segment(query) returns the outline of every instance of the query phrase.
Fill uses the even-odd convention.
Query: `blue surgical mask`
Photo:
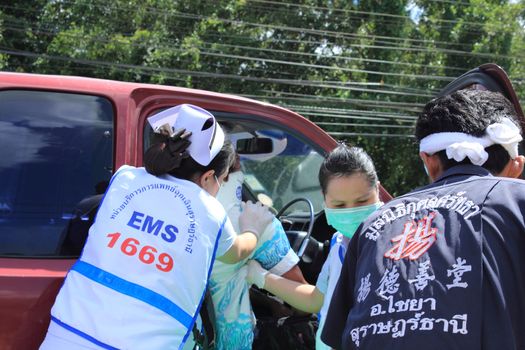
[[[216,198],[218,199],[226,210],[228,211],[230,207],[236,205],[240,206],[242,199],[242,187],[244,180],[244,175],[242,171],[238,171],[229,173],[228,180],[224,182],[221,186]]]
[[[370,205],[349,208],[338,208],[334,209],[330,208],[325,208],[325,212],[328,224],[332,226],[346,237],[351,238],[354,234],[359,226],[367,217],[378,209],[382,205],[381,201]]]

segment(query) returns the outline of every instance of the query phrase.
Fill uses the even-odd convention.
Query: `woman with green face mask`
[[[348,244],[360,224],[372,213],[382,205],[379,199],[379,192],[377,175],[372,160],[363,149],[356,147],[349,147],[344,144],[340,144],[332,151],[322,163],[319,173],[319,179],[324,197],[327,222],[338,231],[332,236],[330,252],[324,264],[315,286],[308,284],[301,284],[270,273],[262,268],[254,259],[249,262],[248,282],[256,285],[269,291],[297,309],[307,312],[320,313],[320,322],[316,340],[316,349],[331,349],[320,340],[320,336],[333,291],[337,283]]]

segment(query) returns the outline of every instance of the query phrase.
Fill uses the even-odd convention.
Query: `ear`
[[[215,171],[213,170],[209,170],[205,172],[199,177],[198,183],[202,188],[207,189],[213,182],[210,181],[215,181],[215,179],[213,178]]]
[[[425,152],[420,152],[419,155],[426,167],[428,172],[428,174],[431,180],[434,181],[443,173],[443,167],[440,159],[438,155],[436,154],[430,155]]]
[[[375,190],[375,194],[377,201],[381,201],[380,188],[380,183],[381,182],[377,181]]]
[[[523,172],[525,161],[525,157],[521,155],[519,155],[514,159],[510,159],[509,161],[501,172],[496,175],[503,177],[514,178],[518,178],[521,174]]]

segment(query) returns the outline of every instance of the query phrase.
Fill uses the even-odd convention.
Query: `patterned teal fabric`
[[[249,298],[249,287],[245,279],[247,274],[246,261],[236,264],[224,264],[216,261],[209,284],[216,315],[216,349],[221,350],[251,350],[254,336],[253,330],[256,325]],[[298,260],[297,256],[293,253],[281,223],[275,218],[273,223],[263,234],[254,252],[250,258],[257,260],[266,270],[274,267],[284,259],[293,259],[292,265],[296,264]]]
[[[284,230],[280,222],[276,220],[274,223],[274,229],[275,234],[273,236],[270,240],[263,243],[261,247],[257,248],[253,255],[253,259],[257,260],[261,265],[264,269],[269,270],[279,263],[286,255],[291,248],[288,240]]]

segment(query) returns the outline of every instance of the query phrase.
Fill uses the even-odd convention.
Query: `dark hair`
[[[374,164],[369,155],[360,147],[350,147],[343,143],[341,143],[329,153],[321,165],[318,176],[323,194],[326,194],[328,183],[332,178],[350,176],[357,173],[360,173],[366,176],[371,186],[376,187],[378,179]]]
[[[190,156],[181,157],[187,145],[182,150],[178,146],[179,152],[175,153],[170,151],[173,142],[177,148],[177,143],[181,140],[175,141],[165,135],[155,134],[154,143],[146,152],[144,158],[144,163],[147,171],[152,174],[157,176],[165,174],[168,174],[178,178],[192,181],[196,177],[210,170],[214,170],[217,177],[221,176],[233,165],[235,152],[230,141],[225,140],[222,148],[206,167],[198,163]]]
[[[441,132],[459,132],[478,137],[482,136],[489,125],[501,121],[504,116],[511,119],[516,125],[521,130],[514,107],[511,102],[500,93],[496,92],[466,89],[457,91],[451,94],[432,100],[425,106],[416,123],[415,130],[415,136],[418,142],[430,134]],[[489,158],[482,166],[494,174],[501,172],[510,159],[508,152],[500,145],[496,144],[486,148]],[[437,152],[445,170],[459,164],[471,164],[470,160],[466,158],[460,162],[448,158],[445,150]]]

